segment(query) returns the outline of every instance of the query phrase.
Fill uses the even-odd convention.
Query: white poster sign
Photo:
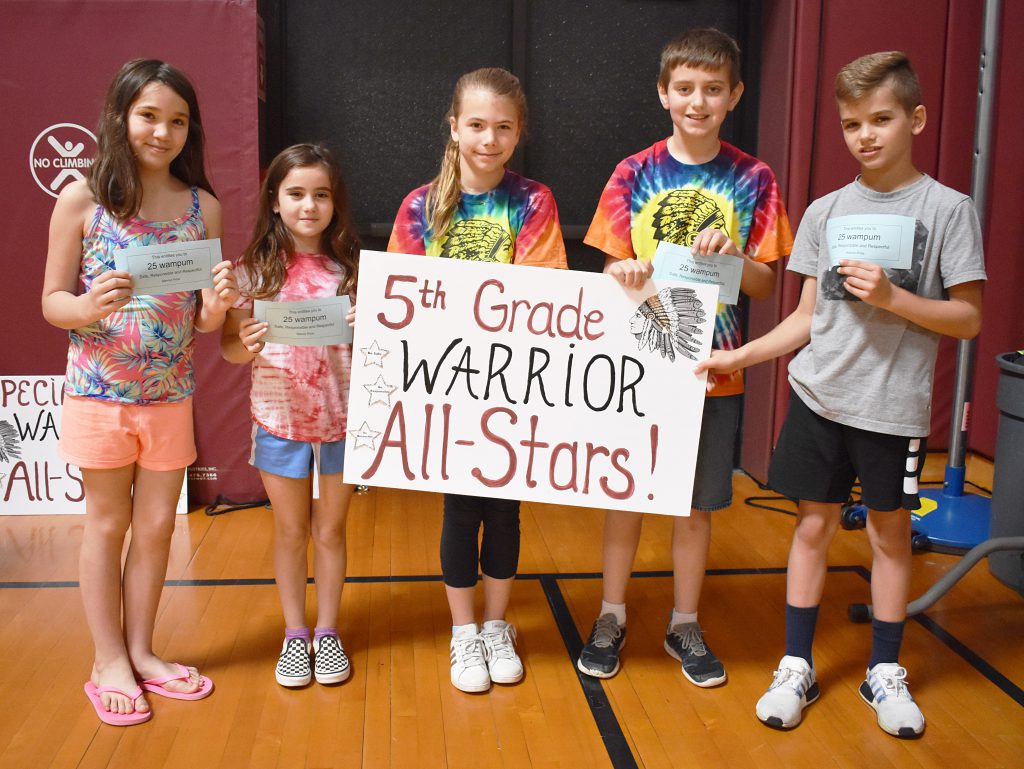
[[[706,380],[693,374],[693,365],[710,354],[717,294],[715,285],[648,282],[640,290],[627,290],[607,275],[363,251],[361,255],[345,461],[345,482],[595,507],[686,515],[689,511]]]
[[[80,468],[64,461],[57,452],[64,381],[63,375],[49,376],[0,376],[0,515],[85,514],[84,488]],[[176,513],[188,513],[186,486],[183,482]]]

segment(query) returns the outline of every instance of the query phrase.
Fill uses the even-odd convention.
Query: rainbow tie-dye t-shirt
[[[387,249],[391,252],[437,256],[478,261],[521,264],[560,268],[568,267],[554,197],[545,185],[507,171],[501,181],[493,190],[478,194],[462,193],[451,225],[439,238],[428,231],[425,203],[429,185],[425,185],[410,192],[401,204]]]
[[[788,256],[794,239],[774,174],[766,164],[723,141],[718,156],[705,164],[691,165],[680,162],[669,153],[667,138],[619,163],[605,187],[584,242],[615,258],[653,259],[659,240],[690,246],[699,232],[710,227],[724,231],[742,252],[754,260],[767,263]],[[733,350],[742,344],[739,306],[718,304],[713,347]],[[709,377],[709,395],[731,395],[743,392],[742,372]]]

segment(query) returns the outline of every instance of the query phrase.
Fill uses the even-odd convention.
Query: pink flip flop
[[[200,688],[193,692],[187,693],[178,692],[164,688],[163,684],[176,680],[188,680],[190,676],[188,669],[183,665],[175,662],[180,674],[143,680],[140,684],[141,688],[152,693],[169,698],[183,700],[197,700],[207,697],[213,690],[213,681],[205,676],[200,676]]]
[[[142,688],[138,687],[130,693],[124,691],[118,688],[106,686],[98,687],[89,680],[84,684],[84,690],[101,721],[107,724],[115,726],[129,726],[144,723],[152,718],[152,711],[137,711],[127,714],[120,714],[111,712],[105,709],[100,696],[103,693],[111,693],[121,695],[131,699],[134,705],[143,694]]]

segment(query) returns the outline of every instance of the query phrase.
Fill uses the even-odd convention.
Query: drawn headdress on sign
[[[663,289],[640,304],[630,321],[630,332],[637,338],[639,349],[653,350],[675,362],[676,352],[695,361],[699,347],[695,346],[696,337],[704,332],[699,326],[705,319],[703,304],[693,289],[677,287]]]
[[[0,461],[7,462],[14,458],[20,458],[21,454],[21,448],[19,445],[18,434],[14,426],[10,424],[7,420],[0,420]]]

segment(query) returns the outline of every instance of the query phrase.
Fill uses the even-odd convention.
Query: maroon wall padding
[[[771,0],[765,3],[759,138],[759,155],[777,170],[794,230],[809,202],[850,182],[857,173],[857,162],[850,156],[841,135],[833,93],[834,78],[840,67],[862,54],[899,48],[909,55],[921,81],[929,122],[923,134],[915,141],[914,160],[920,169],[953,188],[969,193],[983,0],[917,0],[902,3],[874,0],[854,4],[824,3],[820,0]],[[766,477],[769,455],[785,415],[789,395],[785,364],[788,358],[773,366],[775,376],[748,377],[748,398],[747,423],[744,430],[743,466],[757,479]],[[937,365],[930,447],[941,448],[947,445],[956,344],[944,340]],[[784,277],[774,310],[752,307],[751,336],[761,333],[796,306],[799,296],[799,279],[792,275]],[[994,389],[985,390],[981,364],[974,401],[994,400]],[[990,419],[979,404],[975,409],[977,423]],[[765,379],[775,388],[770,399],[764,396]],[[770,419],[771,428],[749,423],[756,422]]]
[[[770,165],[776,173],[794,232],[809,201],[809,183],[816,98],[814,85],[818,66],[818,44],[821,14],[819,2],[767,2],[763,15],[762,63],[758,142],[758,156]],[[760,482],[766,481],[769,460],[786,407],[786,368],[790,355],[781,359],[756,366],[747,371],[741,466]],[[776,289],[771,300],[750,302],[749,339],[762,335],[778,323],[786,312],[796,306],[799,294],[799,279],[785,274],[785,263],[778,264]]]
[[[1010,31],[1024,29],[1024,2],[1003,2],[1002,32],[998,60],[995,119],[991,173],[986,222],[986,267],[989,279],[985,287],[983,329],[978,341],[971,428],[968,443],[970,449],[990,457],[995,455],[998,414],[995,402],[999,373],[993,358],[1000,353],[1024,348],[1024,312],[1020,289],[1024,284],[1024,258],[1020,255],[1024,240],[1024,153],[1021,149],[1022,127],[1024,123],[1024,104],[1019,90],[1024,79],[1024,51],[1017,35],[1011,35]]]
[[[0,186],[0,206],[7,222],[0,264],[5,280],[3,299],[7,318],[0,372],[7,375],[62,374],[66,366],[67,334],[45,323],[39,310],[49,219],[55,201],[33,181],[29,161],[30,147],[43,129],[59,123],[75,123],[95,132],[106,88],[123,62],[138,57],[165,59],[187,73],[198,91],[207,142],[207,169],[225,213],[224,255],[234,258],[248,236],[256,200],[258,177],[257,70],[257,17],[255,0],[193,0],[136,2],[41,0],[5,3],[0,33],[0,101],[5,107],[0,127],[0,153],[3,157],[4,184]],[[206,501],[219,493],[241,497],[263,497],[258,477],[248,466],[248,367],[233,367],[221,362],[214,335],[204,335],[196,351],[197,376],[196,419],[200,457],[196,465],[217,476],[217,481],[189,481],[194,503]]]

